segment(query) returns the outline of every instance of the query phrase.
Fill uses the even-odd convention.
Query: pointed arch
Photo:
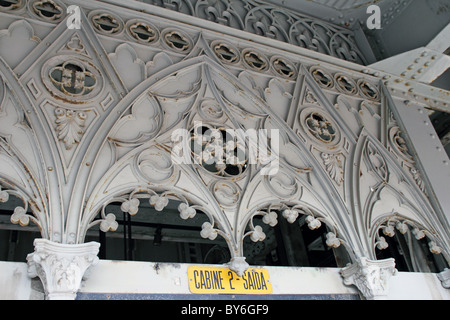
[[[288,78],[295,90],[283,108],[290,108],[285,120],[276,110],[275,99],[268,99],[266,93],[273,88],[277,74],[266,58],[267,65],[262,70],[245,64],[231,66],[214,52],[214,41],[210,43],[200,34],[186,56],[179,55],[180,63],[164,58],[165,66],[142,81],[123,83],[111,60],[119,53],[127,53],[129,65],[136,65],[142,80],[145,76],[145,64],[140,60],[132,44],[118,45],[115,53],[107,54],[86,17],[82,15],[87,27],[81,31],[67,30],[61,23],[46,37],[51,46],[40,43],[15,69],[24,72],[22,79],[32,94],[27,95],[10,70],[10,81],[24,96],[22,105],[35,105],[29,120],[39,140],[44,165],[40,177],[51,198],[48,205],[49,229],[53,230],[52,239],[69,243],[81,243],[88,228],[94,223],[101,223],[108,230],[104,211],[100,220],[94,221],[96,214],[111,200],[132,201],[135,195],[141,199],[164,194],[183,201],[185,205],[202,207],[210,221],[203,234],[208,237],[220,233],[226,237],[234,258],[242,256],[242,239],[247,236],[257,239],[259,230],[253,225],[252,218],[265,207],[275,204],[292,219],[295,211],[310,210],[320,216],[353,251],[354,256],[366,256],[372,245],[367,238],[366,216],[376,198],[362,195],[360,166],[371,143],[373,161],[379,154],[384,160],[390,152],[375,139],[376,123],[366,132],[367,122],[372,116],[381,117],[366,101],[382,104],[376,87],[371,88],[372,95],[365,94],[361,87],[365,80],[354,80],[340,74],[319,73],[319,67],[292,63],[290,67],[298,79]],[[78,130],[74,136],[64,139],[58,134],[67,127],[54,126],[55,109],[42,102],[53,99],[33,78],[33,62],[50,64],[57,55],[63,57],[76,56],[102,73],[101,86],[81,99],[69,99],[70,108],[82,112],[95,103],[95,113],[88,124],[85,133]],[[264,136],[267,160],[250,163],[250,153],[244,156],[244,163],[231,169],[195,162],[190,150],[185,156],[186,166],[174,170],[169,158],[174,146],[172,131],[184,129],[190,140],[199,128],[203,134],[209,130],[224,137],[231,131],[235,132],[236,146],[240,143],[243,149],[258,149],[261,137],[251,140],[257,131],[278,130],[279,147],[272,146],[270,135]],[[398,177],[405,180],[410,194],[419,197],[417,212],[433,210],[426,198],[417,188],[418,178],[407,175],[403,178],[402,168],[394,165]],[[263,91],[252,77],[260,73],[269,86]],[[69,106],[57,109],[58,125],[68,110]],[[329,100],[335,100],[348,110],[343,112]],[[350,113],[355,118],[351,126],[344,120]],[[278,165],[271,175],[267,168],[274,162]],[[384,175],[381,168],[371,168],[379,177]],[[252,50],[235,48],[235,55]],[[190,216],[186,208],[180,214]],[[342,83],[345,77],[350,90]],[[201,152],[207,148],[202,141]],[[53,173],[44,172],[52,167]],[[65,67],[52,65],[53,69]],[[204,126],[194,124],[203,121]]]
[[[92,163],[91,171],[102,170],[104,174],[89,182],[91,193],[86,195],[88,202],[80,219],[77,238],[81,243],[89,227],[99,223],[106,227],[107,215],[103,210],[101,220],[94,220],[98,212],[112,200],[128,204],[121,207],[126,209],[133,197],[150,198],[165,195],[171,195],[173,199],[183,200],[187,207],[201,209],[209,218],[209,223],[203,226],[202,236],[214,238],[216,233],[222,235],[228,243],[232,260],[244,257],[243,239],[249,235],[255,242],[264,238],[259,229],[254,226],[252,220],[255,215],[260,215],[263,208],[272,205],[283,211],[283,216],[291,223],[295,222],[298,212],[322,220],[332,231],[330,245],[339,246],[342,242],[355,258],[354,248],[359,246],[347,218],[343,204],[323,197],[324,194],[335,194],[335,201],[339,198],[328,176],[302,145],[299,138],[266,104],[262,99],[256,96],[235,77],[215,61],[206,56],[199,56],[182,61],[155,74],[137,86],[111,110],[110,119],[104,122],[99,132],[108,132],[97,152],[97,162]],[[269,151],[276,155],[279,166],[273,175],[261,174],[269,164],[260,162],[250,163],[249,158],[240,175],[223,175],[220,170],[211,172],[184,153],[184,159],[188,161],[179,165],[173,164],[173,143],[171,134],[174,130],[183,129],[187,134],[192,135],[195,121],[202,121],[214,130],[234,130],[242,135],[239,140],[248,148],[251,140],[244,130],[279,130],[281,135],[281,149],[276,151],[270,143],[266,141]],[[159,129],[144,139],[129,141],[119,139],[117,127],[133,118],[133,113],[144,96],[148,100],[141,108],[159,108],[161,116]],[[286,152],[294,153],[299,167],[292,167],[285,159]],[[101,169],[102,164],[109,156],[114,158],[108,171]],[[142,174],[142,158],[150,165],[149,172],[154,174]],[[165,178],[157,182],[157,175],[161,175]],[[321,189],[321,195],[315,190]]]
[[[390,224],[389,221],[403,222],[407,221],[411,226],[416,225],[432,239],[442,246],[443,252],[447,252],[447,244],[441,235],[446,234],[434,213],[434,209],[426,195],[419,187],[411,174],[404,169],[402,164],[395,157],[395,151],[390,151],[368,131],[363,129],[354,153],[353,162],[357,164],[352,172],[354,184],[352,199],[358,203],[359,208],[353,216],[355,226],[365,243],[369,257],[376,259],[375,250],[379,242],[378,231]],[[372,177],[369,181],[367,175]],[[386,226],[381,226],[387,222]]]
[[[45,164],[50,168],[54,168],[50,148],[43,140],[46,131],[39,119],[33,115],[32,103],[28,99],[16,77],[5,61],[0,56],[0,81],[3,97],[0,97],[0,109],[2,128],[8,132],[0,132],[0,153],[5,154],[0,171],[0,186],[9,194],[19,198],[24,202],[24,207],[17,207],[17,214],[11,218],[11,222],[26,225],[31,221],[39,227],[42,236],[46,238],[52,238],[50,231],[51,226],[62,226],[62,220],[60,216],[50,216],[50,206],[58,207],[59,202],[53,202],[46,197],[55,179],[45,172]],[[59,237],[54,237],[54,241],[61,241]],[[27,213],[28,208],[32,212],[32,216]]]

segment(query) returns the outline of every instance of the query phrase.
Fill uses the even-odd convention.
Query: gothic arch
[[[367,83],[354,81],[339,73],[333,76],[315,65],[308,70],[302,65],[295,70],[302,93],[301,101],[290,106],[294,111],[294,122],[289,126],[254,89],[252,82],[243,85],[242,79],[251,80],[251,72],[241,79],[235,76],[201,36],[185,58],[153,74],[133,88],[120,88],[127,94],[118,97],[106,92],[114,87],[106,83],[115,83],[117,88],[122,82],[104,53],[97,56],[91,53],[102,47],[94,37],[75,32],[70,34],[60,28],[57,46],[63,46],[62,51],[52,55],[51,60],[62,54],[89,62],[85,67],[102,87],[79,98],[83,101],[95,93],[103,95],[102,108],[91,122],[91,131],[85,130],[82,137],[62,135],[58,126],[54,132],[45,126],[50,116],[44,111],[26,112],[31,130],[40,140],[44,161],[49,173],[36,166],[40,176],[53,181],[48,188],[55,191],[62,176],[72,195],[65,194],[66,203],[54,196],[48,206],[44,198],[40,203],[43,208],[50,208],[41,218],[49,226],[41,227],[44,235],[54,240],[71,243],[83,243],[87,228],[99,222],[107,231],[115,222],[102,210],[102,220],[93,222],[94,218],[112,199],[130,201],[134,195],[151,198],[157,190],[183,201],[187,207],[180,213],[193,212],[190,206],[196,206],[207,214],[210,221],[204,234],[213,237],[219,233],[226,238],[233,258],[243,258],[242,239],[249,235],[256,241],[265,237],[252,223],[253,216],[272,201],[285,211],[291,210],[297,216],[308,210],[319,213],[320,218],[331,226],[352,257],[370,255],[373,240],[365,237],[367,230],[362,215],[370,215],[373,204],[362,204],[356,209],[347,202],[373,201],[360,196],[360,174],[357,168],[368,159],[367,148],[373,145],[371,156],[380,156],[417,197],[423,210],[432,210],[423,194],[417,191],[418,176],[409,176],[390,158],[395,157],[408,164],[409,170],[415,169],[413,161],[399,149],[395,120],[390,125],[387,132],[389,145],[381,146],[366,124],[362,111],[366,110],[373,115],[377,113],[362,101],[359,112],[339,96],[336,102],[343,104],[356,122],[348,124],[330,101],[325,90],[331,89],[354,95]],[[196,121],[203,121],[211,130],[237,130],[245,149],[251,148],[243,130],[279,130],[281,144],[278,150],[268,150],[278,157],[275,174],[260,175],[266,165],[259,163],[241,166],[239,174],[227,174],[222,168],[210,173],[198,163],[175,168],[170,158],[174,144],[171,134],[174,130],[183,129],[192,134]],[[71,119],[67,109],[55,107],[57,126]],[[379,91],[372,86],[361,91],[364,97],[376,101],[380,100]],[[110,80],[95,77],[96,64],[108,67]],[[58,157],[62,159],[61,144],[65,147],[70,160],[62,170],[58,169]],[[40,86],[31,80],[26,83],[36,101],[40,96]],[[185,178],[195,186],[195,191],[176,185]],[[87,118],[83,108],[76,107],[75,115],[84,122]],[[381,172],[367,166],[369,172],[387,176],[388,172]],[[347,179],[352,176],[353,184],[344,183],[344,174],[347,170]],[[159,158],[162,168],[152,163],[152,157]],[[34,50],[42,54],[48,51],[41,45]],[[73,150],[79,149],[76,168]],[[50,101],[45,100],[39,104],[47,109]],[[11,75],[6,81],[13,84],[17,81]],[[135,50],[128,45],[120,47],[131,51]],[[55,137],[55,144],[44,139]],[[151,177],[144,170],[159,174]],[[18,85],[14,89],[22,92],[22,87]],[[184,155],[184,161],[194,160]],[[5,65],[3,73],[11,70]],[[161,181],[150,181],[157,176]],[[56,169],[57,175],[50,173]]]
[[[138,214],[140,201],[149,201],[156,211],[164,210],[169,201],[177,201],[180,219],[189,219],[201,211],[209,219],[202,225],[201,236],[213,240],[219,235],[226,239],[231,257],[230,268],[241,274],[249,266],[245,260],[244,240],[265,241],[263,226],[274,227],[281,218],[295,224],[300,216],[311,230],[326,225],[328,247],[345,246],[353,262],[366,273],[356,281],[371,275],[363,265],[369,259],[376,259],[375,246],[385,246],[380,236],[412,229],[418,238],[424,234],[431,239],[430,250],[444,255],[449,261],[448,223],[426,179],[397,118],[398,107],[381,80],[386,74],[368,67],[363,69],[351,63],[364,61],[348,30],[252,1],[246,1],[245,9],[237,2],[226,8],[219,4],[175,5],[173,1],[150,1],[202,18],[207,18],[241,30],[222,29],[211,24],[187,21],[178,14],[173,17],[156,7],[151,15],[132,4],[119,8],[109,2],[100,10],[91,3],[79,3],[82,29],[72,29],[66,24],[71,18],[60,1],[48,1],[50,10],[36,7],[37,1],[16,5],[6,3],[1,10],[8,12],[0,37],[0,44],[12,44],[24,49],[19,56],[0,57],[0,202],[7,202],[11,196],[20,198],[24,204],[16,207],[10,221],[24,226],[33,221],[40,229],[42,236],[29,260],[30,271],[43,266],[44,252],[55,250],[62,254],[59,261],[73,249],[75,260],[82,256],[77,246],[90,247],[89,254],[84,257],[79,280],[88,266],[95,261],[98,244],[84,244],[88,228],[98,224],[103,233],[117,229],[116,216],[107,211],[109,204],[119,203],[122,211],[131,215]],[[425,96],[405,93],[404,97],[419,101]],[[276,39],[289,43],[282,51]],[[388,260],[386,270],[392,273],[393,260]],[[2,46],[0,53],[9,52],[12,47]],[[228,156],[234,159],[231,163],[222,161]],[[56,276],[47,276],[41,278],[53,280]]]
[[[107,127],[99,130],[109,132],[98,151],[97,162],[91,164],[93,173],[99,165],[104,168],[104,163],[112,164],[111,168],[95,181],[95,186],[87,197],[87,204],[80,220],[78,239],[82,243],[87,229],[94,224],[101,223],[107,231],[113,221],[108,221],[106,213],[102,210],[102,220],[92,221],[99,210],[112,200],[126,202],[121,208],[128,208],[135,196],[150,198],[150,203],[156,205],[156,199],[167,205],[168,199],[163,199],[155,191],[177,198],[185,203],[185,208],[179,208],[182,217],[189,208],[197,208],[206,213],[211,221],[204,226],[201,236],[213,238],[218,233],[226,239],[231,252],[232,259],[243,258],[243,238],[250,235],[255,242],[264,239],[264,234],[253,226],[252,217],[261,213],[258,208],[275,203],[285,210],[283,214],[292,224],[300,214],[306,214],[305,209],[315,219],[308,207],[315,208],[314,212],[323,212],[317,216],[334,230],[335,246],[339,246],[342,240],[350,249],[353,245],[345,236],[351,226],[342,225],[341,219],[325,204],[327,200],[317,193],[307,180],[307,175],[315,173],[313,168],[294,168],[284,160],[284,154],[288,151],[296,153],[299,157],[309,158],[289,143],[290,129],[272,113],[265,103],[255,96],[231,74],[205,55],[185,60],[152,76],[133,90],[111,111],[111,115],[122,114],[112,127],[107,120]],[[219,130],[252,130],[275,128],[283,134],[281,150],[277,150],[277,166],[275,174],[262,174],[267,166],[260,162],[247,164],[241,168],[244,172],[229,174],[218,169],[210,172],[185,153],[180,164],[174,164],[172,131],[183,130],[191,135],[196,121]],[[183,83],[185,88],[174,87],[172,83]],[[249,139],[240,140],[249,147]],[[237,96],[238,101],[232,101],[233,94]],[[149,117],[147,121],[142,120],[145,114]],[[152,132],[144,130],[152,127]],[[270,147],[268,152],[276,152]],[[291,148],[286,151],[285,144]],[[250,225],[250,232],[245,230]],[[337,240],[336,233],[341,239]],[[132,213],[138,209],[134,207]]]
[[[50,178],[46,176],[45,170],[42,166],[47,148],[38,137],[43,134],[44,130],[39,121],[32,116],[31,102],[26,99],[26,95],[22,94],[22,88],[6,63],[0,56],[0,94],[0,112],[3,116],[1,117],[0,144],[0,152],[2,167],[0,174],[0,188],[3,188],[3,202],[7,202],[10,194],[22,200],[23,206],[17,206],[11,219],[15,222],[25,226],[31,221],[39,227],[42,237],[46,238],[50,236],[48,232],[51,221],[49,210],[50,204],[45,195],[47,191],[45,183],[51,183]],[[53,220],[59,220],[56,215]]]
[[[416,225],[422,231],[426,233],[429,238],[433,240],[439,249],[432,248],[434,253],[446,252],[446,242],[441,235],[445,233],[437,215],[433,214],[434,210],[420,177],[417,172],[416,165],[407,149],[401,149],[395,142],[392,134],[385,147],[366,130],[361,136],[358,146],[359,164],[354,170],[360,170],[364,167],[363,171],[375,177],[370,185],[361,184],[355,191],[359,194],[355,198],[365,199],[361,209],[361,214],[355,218],[362,227],[361,234],[368,234],[366,238],[370,256],[375,260],[375,248],[379,240],[377,233],[383,223],[390,220],[399,221],[406,221],[412,226]],[[394,122],[389,130],[399,133],[399,129]],[[364,196],[359,193],[365,188],[366,192]],[[405,231],[397,228],[403,235]],[[389,234],[393,235],[396,231],[392,230]],[[448,254],[444,255],[448,262]],[[396,156],[401,155],[400,161]]]

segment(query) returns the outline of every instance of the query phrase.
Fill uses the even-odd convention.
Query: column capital
[[[354,263],[342,269],[341,274],[344,279],[344,283],[347,285],[355,285],[367,300],[380,300],[385,299],[389,292],[389,278],[397,273],[395,267],[395,259],[392,258],[384,260],[370,260],[365,257],[361,257]]]
[[[87,269],[91,266],[96,264],[99,260],[97,256],[99,250],[100,244],[96,242],[92,242],[81,244],[63,244],[54,242],[44,239],[35,239],[34,243],[35,251],[27,256],[28,268],[28,276],[33,277],[38,276],[41,280],[45,290],[47,300],[74,300],[79,289],[84,275]]]
[[[441,281],[442,286],[446,289],[450,289],[450,269],[446,268],[445,270],[437,274],[438,279]]]

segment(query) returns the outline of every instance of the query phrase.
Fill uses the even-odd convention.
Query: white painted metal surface
[[[131,215],[139,214],[139,204],[145,200],[157,211],[163,211],[171,201],[182,202],[178,208],[181,219],[189,219],[203,211],[209,220],[202,225],[201,236],[206,239],[225,238],[231,257],[229,267],[240,274],[250,266],[245,260],[244,237],[257,244],[267,236],[261,226],[253,224],[255,216],[262,216],[264,224],[273,228],[281,218],[293,223],[302,215],[311,230],[327,225],[326,245],[333,248],[344,247],[355,266],[361,259],[376,260],[376,250],[387,249],[386,238],[398,233],[407,235],[413,241],[427,239],[428,250],[450,260],[449,230],[444,197],[435,189],[442,185],[420,148],[412,148],[424,133],[414,130],[414,139],[396,106],[398,99],[410,100],[419,105],[446,110],[449,106],[448,92],[374,68],[354,64],[363,58],[344,29],[293,14],[288,17],[298,29],[288,29],[275,7],[245,7],[236,23],[227,27],[205,20],[204,12],[219,12],[223,16],[238,14],[234,8],[220,8],[201,2],[204,9],[191,13],[195,18],[142,2],[102,1],[101,10],[96,2],[69,1],[80,8],[81,29],[68,28],[67,1],[32,1],[0,9],[0,202],[7,202],[10,197],[19,197],[24,203],[14,209],[10,222],[24,226],[31,222],[39,227],[42,237],[56,244],[45,249],[47,254],[54,255],[59,243],[63,247],[84,243],[88,230],[97,224],[103,232],[115,231],[118,226],[115,215],[106,211],[109,203],[120,202],[122,211]],[[189,141],[184,142],[189,152],[177,155],[184,163],[174,162],[174,133],[177,128],[192,133],[212,128],[216,132],[252,130],[276,130],[279,134],[279,151],[269,147],[279,166],[275,174],[262,174],[270,164],[261,155],[256,162],[226,166],[193,161],[196,156]],[[67,264],[39,276],[63,277]],[[419,262],[424,252],[410,247],[412,259]],[[84,271],[83,263],[71,257],[69,265]],[[204,151],[213,146],[212,140],[200,142]],[[379,276],[374,280],[376,291],[384,279]],[[250,149],[248,141],[242,140],[243,149]]]
[[[406,80],[414,80],[425,83],[431,83],[447,70],[450,66],[450,57],[445,52],[450,46],[450,22],[427,46],[415,49],[375,63],[371,65],[372,68],[400,76]]]

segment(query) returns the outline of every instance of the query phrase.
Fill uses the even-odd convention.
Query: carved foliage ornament
[[[325,166],[326,170],[331,178],[339,185],[343,184],[344,178],[344,167],[342,158],[340,155],[325,153],[321,153],[321,157]]]
[[[58,139],[64,143],[67,150],[71,149],[74,145],[80,142],[85,130],[86,115],[83,111],[78,111],[66,110],[62,108],[55,109],[56,121],[56,128]]]
[[[395,267],[395,260],[391,259],[378,261],[373,261],[363,257],[361,258],[353,264],[341,270],[341,275],[343,276],[345,285],[355,285],[360,291],[366,299],[371,300],[385,299],[389,292],[389,278],[397,273]]]

